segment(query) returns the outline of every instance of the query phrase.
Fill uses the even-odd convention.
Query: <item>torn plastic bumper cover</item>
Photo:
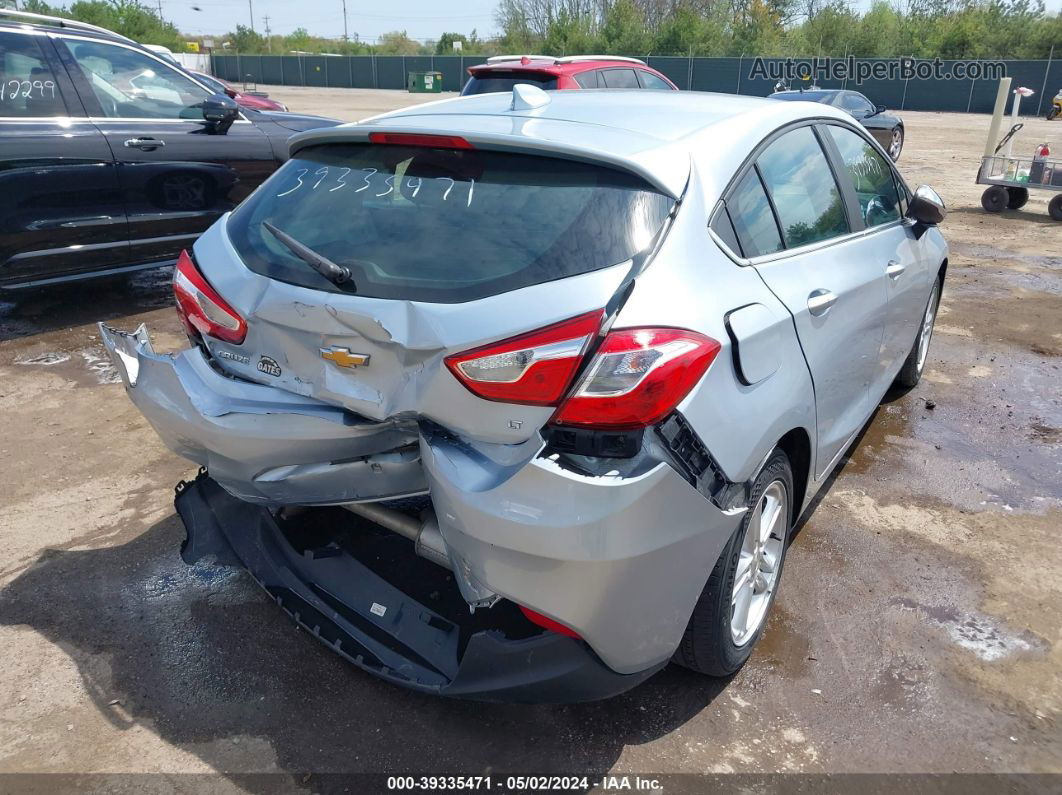
[[[340,407],[272,387],[232,378],[219,372],[197,346],[173,355],[156,354],[143,324],[131,334],[100,325],[101,338],[127,388],[129,396],[171,450],[209,469],[213,478],[238,497],[259,504],[323,504],[392,497],[427,492],[417,444],[418,431],[415,419],[395,419],[385,422],[368,421]]]
[[[371,673],[406,687],[448,696],[501,701],[560,702],[606,698],[636,686],[662,667],[663,663],[636,674],[620,675],[603,664],[583,641],[549,632],[513,641],[497,631],[480,631],[471,636],[463,653],[459,655],[458,628],[447,619],[413,599],[344,552],[322,557],[299,554],[287,541],[270,511],[232,497],[203,472],[194,482],[178,486],[175,505],[188,533],[181,555],[189,564],[209,555],[219,564],[242,565],[294,620],[343,657]]]

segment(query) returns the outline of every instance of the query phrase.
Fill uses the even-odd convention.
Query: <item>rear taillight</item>
[[[660,421],[675,408],[701,378],[720,350],[720,343],[710,338],[689,330],[666,328],[635,328],[612,330],[602,343],[573,392],[562,404],[551,421],[553,424],[608,429],[626,429],[650,426]]]
[[[177,261],[173,277],[173,287],[177,304],[177,312],[189,334],[195,336],[203,334],[234,344],[241,344],[246,337],[247,327],[245,320],[213,289],[196,267],[188,251],[182,251]]]
[[[577,633],[568,627],[560,623],[526,607],[519,605],[520,610],[527,619],[536,625],[544,629],[574,638],[580,637]]]
[[[590,342],[597,334],[603,318],[601,309],[532,332],[446,358],[447,366],[464,386],[478,396],[489,400],[530,405],[556,406],[565,393]]]

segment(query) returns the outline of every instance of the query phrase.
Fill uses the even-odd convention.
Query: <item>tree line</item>
[[[879,0],[862,14],[843,0],[501,0],[497,13],[501,49],[513,52],[539,52],[556,55],[590,52],[633,55],[754,56],[806,56],[911,57],[953,59],[1014,58],[1047,58],[1055,45],[1057,56],[1062,57],[1062,12],[1048,15],[1042,0]]]
[[[499,34],[486,39],[471,33],[444,32],[435,40],[416,41],[400,30],[383,34],[375,43],[314,36],[301,27],[289,34],[266,36],[240,24],[232,31],[214,36],[215,49],[251,54],[330,53],[345,55],[488,55],[502,53],[664,55],[697,56],[829,56],[942,58],[946,59],[1047,58],[1052,51],[1062,59],[1062,11],[1049,15],[1042,0],[877,0],[863,13],[844,0],[500,0],[495,16]],[[42,0],[24,0],[24,10],[70,17],[106,27],[143,43],[159,44],[184,52],[188,41],[202,41],[202,37],[185,35],[140,0],[78,0],[67,7],[48,4]]]

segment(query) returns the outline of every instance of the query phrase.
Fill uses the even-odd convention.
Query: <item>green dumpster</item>
[[[409,93],[440,93],[442,89],[442,73],[437,71],[428,71],[424,72],[408,72],[407,87]]]

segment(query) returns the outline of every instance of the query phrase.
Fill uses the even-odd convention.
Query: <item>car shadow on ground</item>
[[[101,278],[28,290],[0,291],[0,342],[127,316],[173,304],[171,283],[172,267],[164,267],[142,271],[124,276]]]
[[[95,549],[48,550],[0,592],[0,625],[30,627],[70,655],[96,708],[119,730],[147,724],[166,741],[189,750],[217,771],[276,769],[289,773],[298,786],[306,773],[390,772],[467,775],[510,772],[601,775],[613,767],[625,746],[644,743],[667,734],[702,712],[727,685],[671,665],[635,690],[607,701],[580,705],[495,705],[451,700],[417,694],[377,680],[346,663],[291,623],[242,570],[199,564],[188,568],[177,554],[184,528],[173,514],[143,532],[127,527],[128,543]]]

